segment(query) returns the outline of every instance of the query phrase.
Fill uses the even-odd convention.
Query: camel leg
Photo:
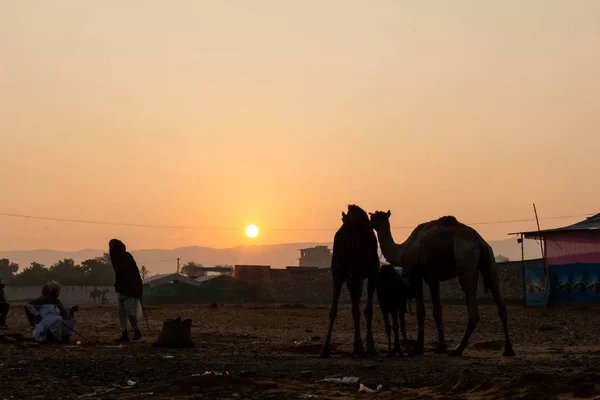
[[[344,281],[343,279],[334,278],[333,285],[333,297],[330,312],[329,318],[330,322],[328,331],[325,343],[322,349],[320,356],[322,358],[329,358],[331,353],[331,349],[330,347],[332,332],[335,320],[337,315],[337,311],[339,298]]]
[[[418,333],[417,338],[417,346],[413,350],[411,354],[413,356],[420,355],[424,355],[424,330],[425,310],[423,289],[422,280],[420,279],[417,281],[419,282],[411,283],[415,285],[414,289],[415,299],[417,310]]]
[[[367,302],[364,313],[366,321],[367,329],[366,346],[367,344],[367,354],[371,356],[377,356],[378,354],[375,347],[372,330],[373,308],[373,299],[376,286],[376,279],[369,278],[367,286]],[[362,289],[362,283],[361,286]]]
[[[505,347],[504,356],[514,356],[516,355],[509,337],[507,319],[507,310],[500,292],[498,279],[495,270],[491,269],[490,271],[492,284],[491,285],[490,290],[498,309],[498,314],[502,323],[505,339]]]
[[[395,340],[394,343],[394,348],[392,352],[392,355],[398,354],[401,358],[403,355],[402,350],[400,346],[399,339],[399,333],[398,329],[399,327],[398,322],[398,318],[399,310],[395,310],[393,313],[394,335]],[[400,314],[402,320],[403,326],[404,324],[404,320],[402,314]]]
[[[406,340],[407,340],[407,336],[405,318],[405,313],[400,313],[399,318],[400,316],[400,327],[403,339]]]
[[[360,357],[367,357],[363,345],[360,330],[360,299],[362,295],[363,281],[359,280],[347,280],[347,286],[349,290],[352,304],[352,314],[354,325],[355,335],[353,347],[353,354]]]
[[[388,357],[392,357],[393,355],[391,341],[391,328],[389,320],[389,312],[390,311],[386,310],[382,312],[383,314],[384,323],[385,327],[386,334],[388,341]]]
[[[440,297],[440,287],[439,282],[435,281],[429,283],[432,304],[433,306],[433,314],[435,322],[437,327],[438,333],[438,342],[436,350],[435,349],[436,354],[447,354],[447,349],[444,334],[444,327],[442,317],[442,313]]]
[[[479,271],[477,269],[473,269],[470,273],[458,277],[465,295],[466,305],[467,305],[469,318],[466,330],[462,340],[458,347],[454,350],[449,352],[449,355],[454,356],[461,356],[464,350],[467,346],[470,338],[480,319],[476,295]]]

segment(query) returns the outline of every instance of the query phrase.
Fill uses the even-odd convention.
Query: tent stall
[[[143,281],[144,289],[144,300],[148,303],[177,303],[200,302],[230,302],[249,301],[253,299],[254,289],[247,283],[227,275],[208,275],[193,279],[181,274],[169,274],[159,275],[148,278]]]
[[[143,281],[144,293],[144,299],[146,300],[162,298],[167,298],[173,300],[184,300],[191,297],[195,297],[196,293],[199,291],[202,284],[193,279],[181,274],[173,273],[153,276],[148,278]]]
[[[543,253],[544,259],[543,268],[524,268],[525,293],[526,305],[531,306],[540,305],[545,306],[552,302],[600,303],[600,213],[572,225],[554,229],[518,233],[520,240],[527,239],[541,240],[543,244]],[[544,301],[540,304],[539,297],[543,294]],[[532,299],[538,298],[537,302]]]

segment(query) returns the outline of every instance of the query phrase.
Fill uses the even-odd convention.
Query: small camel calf
[[[385,325],[386,333],[388,340],[388,357],[392,357],[397,354],[402,357],[403,356],[399,341],[398,327],[399,328],[398,320],[400,320],[400,327],[404,341],[407,341],[405,319],[407,300],[412,298],[409,287],[405,284],[402,278],[392,265],[383,265],[380,270],[377,288],[377,295],[380,309],[382,313]],[[395,340],[393,350],[391,343],[391,329],[389,321],[389,314],[392,314]]]

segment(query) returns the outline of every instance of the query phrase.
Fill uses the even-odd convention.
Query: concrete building
[[[301,256],[299,259],[299,267],[308,267],[331,268],[332,252],[327,246],[320,245],[310,248],[300,249]]]

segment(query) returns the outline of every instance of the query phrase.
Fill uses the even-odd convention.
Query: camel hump
[[[459,223],[459,221],[453,216],[443,216],[437,220],[438,223],[446,225],[454,225]]]

